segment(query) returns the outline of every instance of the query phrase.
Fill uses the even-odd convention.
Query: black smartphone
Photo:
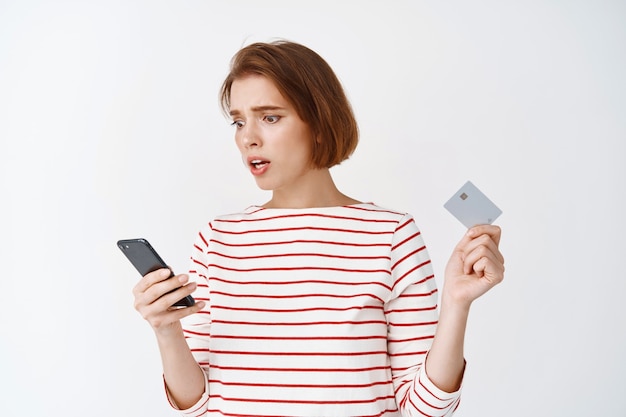
[[[140,238],[134,239],[118,240],[117,245],[128,259],[142,276],[159,269],[164,268],[169,268],[168,266],[158,254],[146,239]],[[195,304],[193,297],[189,295],[173,304],[173,307],[187,307]],[[170,277],[174,275],[172,271]]]

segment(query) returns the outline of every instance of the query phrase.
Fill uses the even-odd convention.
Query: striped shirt
[[[437,289],[430,260],[420,232],[410,215],[388,210],[369,203],[339,207],[292,209],[269,209],[253,206],[242,213],[218,217],[199,232],[192,254],[190,276],[199,283],[194,298],[208,302],[204,310],[185,319],[183,325],[188,345],[206,375],[205,391],[198,403],[181,413],[188,416],[450,416],[458,405],[461,392],[447,393],[439,390],[428,378],[422,365],[432,343],[437,322]]]

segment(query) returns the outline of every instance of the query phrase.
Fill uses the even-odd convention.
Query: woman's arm
[[[459,389],[462,381],[465,364],[463,349],[467,321],[471,303],[503,280],[504,272],[504,259],[498,248],[501,232],[498,226],[482,225],[470,229],[455,248],[446,267],[444,285],[442,294],[439,321],[432,346],[426,359],[426,372],[430,380],[443,391],[453,392]]]
[[[178,300],[192,293],[196,288],[196,283],[192,282],[187,284],[189,278],[185,274],[169,278],[170,274],[170,269],[162,269],[151,273],[142,278],[133,290],[135,297],[135,309],[151,324],[156,336],[161,355],[165,382],[171,398],[179,409],[187,409],[199,401],[205,389],[205,378],[204,373],[192,355],[185,339],[180,320],[185,317],[201,310],[205,305],[204,301],[198,301],[194,306],[183,308],[171,308],[170,306]],[[168,294],[168,291],[178,289]]]

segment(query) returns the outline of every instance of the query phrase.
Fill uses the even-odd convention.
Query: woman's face
[[[295,109],[282,95],[268,78],[258,75],[251,75],[234,81],[231,87],[230,98],[230,113],[236,130],[235,135],[236,143],[245,163],[261,189],[288,192],[306,184],[308,175],[314,170],[311,160],[311,145],[313,138],[309,127],[298,115]]]

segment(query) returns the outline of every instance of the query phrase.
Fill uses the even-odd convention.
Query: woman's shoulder
[[[250,220],[273,219],[300,217],[320,217],[337,218],[390,221],[400,221],[404,218],[411,217],[409,213],[399,210],[392,209],[372,202],[360,202],[353,204],[339,206],[300,208],[266,208],[262,206],[252,205],[241,211],[227,214],[223,214],[215,217],[214,222],[233,222]]]

